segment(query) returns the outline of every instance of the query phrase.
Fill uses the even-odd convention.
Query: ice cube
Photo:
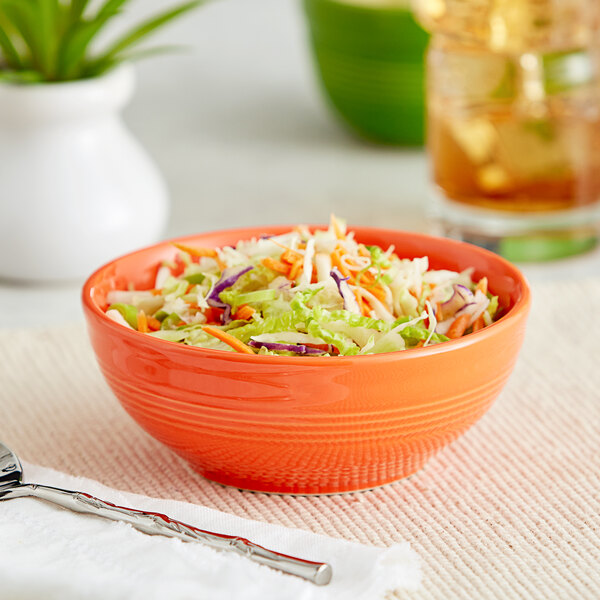
[[[458,145],[465,153],[473,164],[481,165],[487,162],[491,159],[498,142],[498,136],[494,125],[488,120],[482,117],[476,117],[466,120],[452,120],[450,127],[453,137]]]
[[[494,193],[503,192],[510,188],[511,179],[509,173],[500,165],[496,163],[491,163],[480,168],[477,172],[477,182],[484,191]]]
[[[446,12],[446,5],[444,0],[421,0],[418,2],[419,10],[426,14],[428,18],[435,20],[441,18]]]
[[[431,89],[435,94],[458,100],[462,102],[476,102],[484,100],[508,101],[516,97],[518,69],[513,59],[508,57],[489,53],[476,52],[471,49],[459,49],[447,47],[442,43],[438,44],[434,43],[429,53],[428,63]]]
[[[521,178],[532,180],[540,178],[551,179],[565,173],[569,168],[569,153],[566,140],[560,136],[556,126],[551,120],[538,120],[532,121],[515,120],[498,123],[498,143],[497,159],[511,173]]]

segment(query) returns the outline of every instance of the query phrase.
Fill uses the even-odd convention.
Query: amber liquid
[[[428,78],[428,143],[435,182],[447,199],[458,203],[511,212],[544,212],[562,210],[594,204],[600,200],[600,81],[597,56],[580,49],[553,55],[503,55],[475,47],[464,47],[453,40],[437,39],[429,53]]]
[[[590,121],[572,118],[537,120],[518,120],[508,110],[507,114],[492,114],[473,116],[471,120],[453,119],[451,115],[430,112],[428,137],[435,181],[446,197],[456,202],[504,211],[546,211],[563,210],[595,203],[600,197],[600,120]]]
[[[594,43],[600,30],[600,4],[595,0],[412,0],[412,5],[419,20],[428,31],[460,38],[467,43],[478,45],[492,51],[518,53],[533,51],[544,52],[568,49],[578,45],[582,47]]]

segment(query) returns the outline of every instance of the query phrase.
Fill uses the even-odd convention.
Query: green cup
[[[424,140],[425,81],[424,72],[424,55],[429,37],[415,21],[408,9],[401,6],[381,6],[350,4],[335,0],[304,0],[315,61],[325,95],[343,120],[358,134],[375,142],[403,145],[422,145]]]

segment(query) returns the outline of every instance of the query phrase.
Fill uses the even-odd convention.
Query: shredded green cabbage
[[[445,342],[459,311],[470,316],[462,335],[490,324],[499,312],[498,297],[472,279],[472,268],[462,272],[430,270],[427,256],[410,259],[397,257],[393,247],[365,246],[356,241],[343,221],[333,218],[329,228],[312,232],[304,225],[282,235],[241,241],[235,246],[199,252],[199,257],[183,251],[176,261],[161,263],[154,291],[116,291],[108,295],[108,309],[116,310],[130,327],[146,331],[152,336],[173,342],[229,351],[239,350],[239,341],[247,346],[247,351],[263,355],[348,356],[400,351]],[[115,322],[121,318],[113,312]],[[215,328],[222,331],[217,338]]]

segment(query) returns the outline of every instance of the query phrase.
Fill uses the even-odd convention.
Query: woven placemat
[[[383,545],[408,540],[423,560],[424,581],[421,591],[390,594],[394,598],[449,600],[454,598],[551,599],[600,599],[600,280],[588,280],[575,283],[545,283],[534,286],[534,302],[525,345],[510,382],[487,415],[464,436],[432,460],[425,469],[405,481],[367,492],[323,497],[274,496],[240,491],[208,482],[189,469],[185,463],[142,431],[124,412],[101,377],[83,325],[43,330],[4,331],[0,333],[0,437],[27,461],[96,480],[122,490],[198,503],[244,517],[297,527],[368,544]]]

